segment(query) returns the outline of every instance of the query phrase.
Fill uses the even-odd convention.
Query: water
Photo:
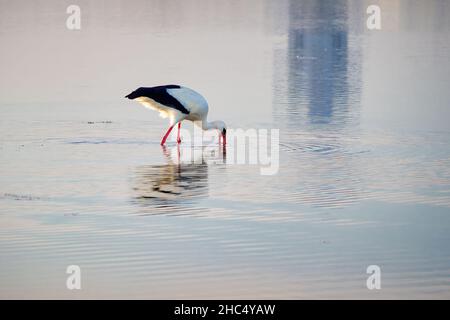
[[[365,28],[367,1],[259,1],[238,2],[146,1],[81,2],[82,29],[73,32],[65,29],[66,6],[56,1],[0,1],[0,89],[0,298],[382,298],[450,298],[450,133],[449,120],[450,44],[450,4],[444,1],[381,1],[383,29],[371,32]],[[201,92],[210,101],[210,119],[223,119],[230,128],[280,128],[280,166],[277,175],[261,176],[259,166],[223,163],[222,149],[201,153],[194,163],[182,156],[192,151],[188,140],[180,146],[180,160],[172,139],[165,150],[158,143],[168,123],[123,96],[138,86],[180,82]],[[76,264],[82,269],[82,291],[66,289],[66,266]],[[366,289],[366,267],[378,264],[382,273],[381,291]],[[192,124],[182,125],[192,133]]]

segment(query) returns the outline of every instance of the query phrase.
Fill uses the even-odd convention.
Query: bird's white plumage
[[[193,90],[189,88],[183,87],[178,88],[180,89],[168,89],[167,92],[179,101],[189,112],[189,115],[185,118],[192,121],[200,120],[207,117],[208,109],[208,105],[206,100],[200,94]]]
[[[175,124],[178,124],[178,132],[177,143],[181,143],[180,134],[180,128],[182,120],[189,120],[193,122],[204,130],[217,129],[220,135],[219,144],[222,138],[224,147],[226,143],[226,124],[221,120],[208,122],[207,120],[208,112],[208,103],[202,95],[192,89],[175,85],[167,85],[165,86],[160,86],[147,88],[141,87],[126,96],[126,98],[133,99],[141,103],[147,108],[158,111],[161,117],[170,119],[170,126],[166,133],[161,141],[161,145],[165,144],[167,138]]]
[[[139,97],[135,99],[146,107],[153,110],[157,111],[162,118],[169,118],[171,126],[172,125],[182,120],[200,121],[207,118],[208,110],[208,105],[206,100],[200,94],[193,90],[185,87],[179,87],[181,88],[167,89],[167,92],[181,103],[189,112],[189,114],[185,114],[174,108],[161,104],[150,98],[146,97]]]
[[[139,102],[147,108],[154,110],[159,112],[162,118],[166,118],[170,116],[173,112],[174,111],[178,111],[171,108],[161,104],[148,97],[139,97],[134,99],[135,100]]]

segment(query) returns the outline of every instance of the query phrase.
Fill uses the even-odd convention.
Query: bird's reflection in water
[[[181,150],[179,146],[175,147],[171,151],[163,145],[162,150],[167,160],[167,164],[157,165],[143,165],[136,168],[135,174],[133,192],[134,190],[133,202],[139,205],[138,215],[156,215],[160,214],[169,215],[191,215],[202,209],[195,205],[200,199],[208,196],[208,173],[210,162],[225,161],[225,150],[219,149],[215,150],[196,149],[187,147]]]

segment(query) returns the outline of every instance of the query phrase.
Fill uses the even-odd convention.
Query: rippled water
[[[450,22],[450,5],[445,1],[381,1],[382,30],[372,31],[365,29],[367,1],[259,1],[238,2],[154,1],[117,1],[82,3],[82,30],[70,31],[65,28],[66,6],[56,1],[19,2],[0,1],[0,89],[0,298],[450,298],[450,105]],[[165,149],[158,142],[168,123],[123,96],[136,87],[178,82],[198,90],[210,101],[210,118],[225,120],[230,128],[280,129],[279,172],[272,176],[261,175],[259,165],[233,164],[219,146],[205,150],[191,146],[187,138],[178,150],[172,140]],[[82,291],[66,290],[66,266],[76,264],[82,269]],[[382,273],[381,291],[366,289],[366,267],[378,264]],[[183,126],[192,133],[191,123]]]

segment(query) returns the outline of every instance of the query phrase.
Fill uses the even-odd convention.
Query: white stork
[[[195,91],[191,89],[177,85],[163,85],[154,87],[141,87],[130,93],[125,98],[136,100],[148,108],[159,112],[161,117],[170,119],[170,126],[161,141],[161,145],[165,144],[167,138],[174,126],[178,123],[178,130],[177,143],[181,143],[180,134],[181,121],[188,120],[192,121],[204,130],[208,130],[215,129],[219,131],[219,144],[222,137],[224,146],[226,143],[226,124],[222,121],[207,122],[208,104],[204,97]]]

